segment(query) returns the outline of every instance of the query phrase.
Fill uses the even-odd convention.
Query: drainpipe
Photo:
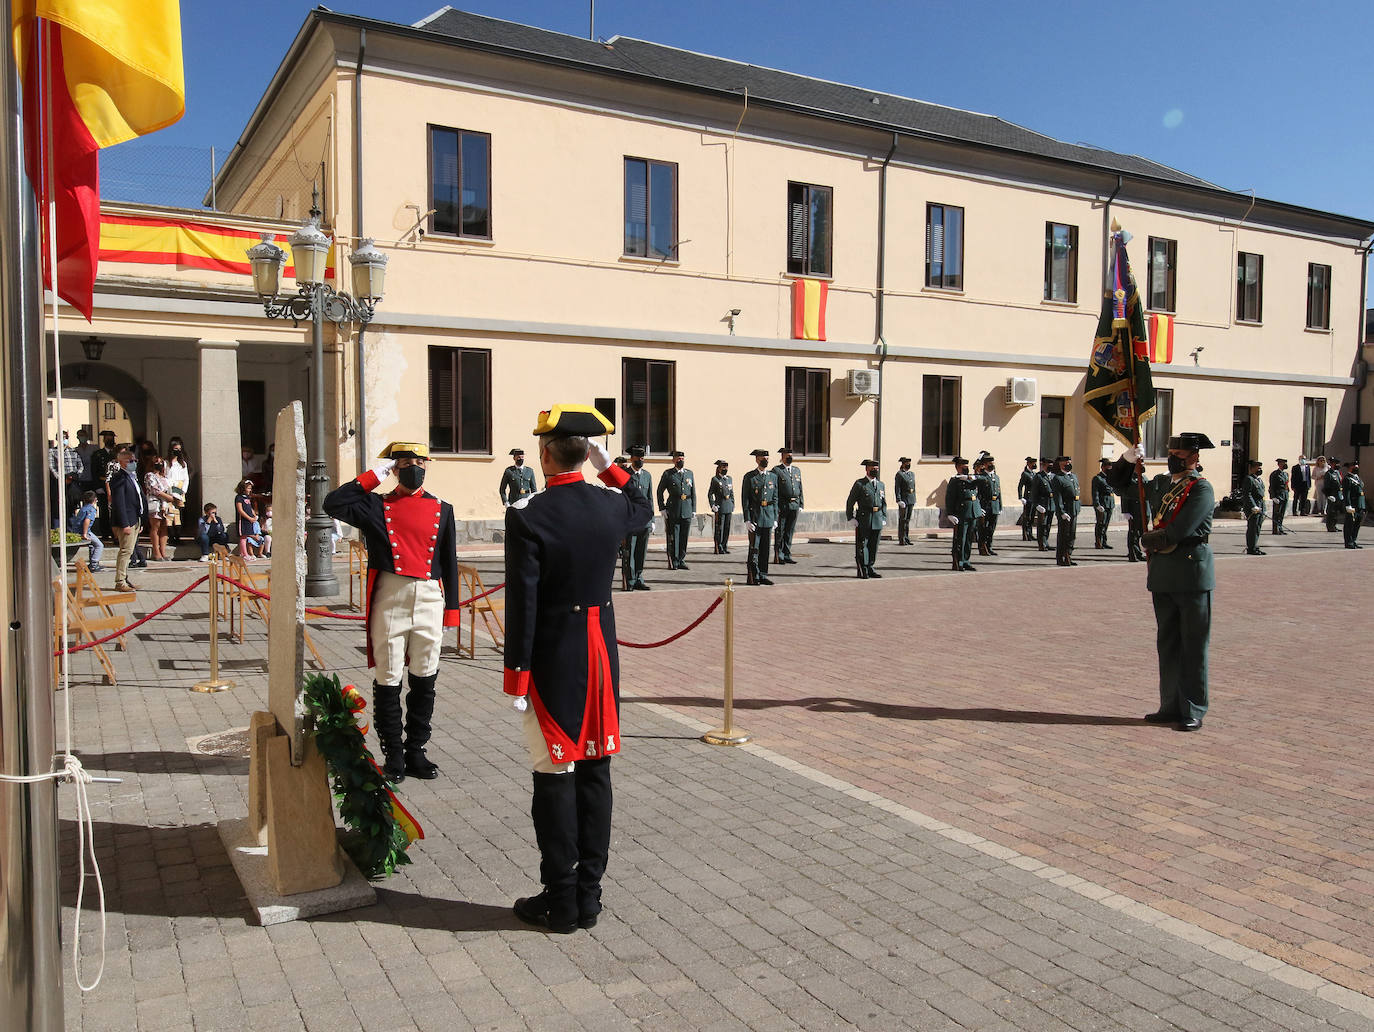
[[[360,29],[359,53],[355,71],[353,124],[354,180],[354,222],[355,238],[360,244],[363,236],[362,87],[363,68],[366,45],[366,29]],[[365,373],[365,327],[359,327],[356,336],[356,375],[357,413],[356,458],[359,475],[369,467]]]
[[[893,133],[891,146],[881,165],[878,212],[878,228],[875,331],[876,341],[879,347],[878,369],[879,375],[879,391],[875,404],[873,458],[881,463],[883,395],[885,388],[883,371],[887,357],[887,344],[884,333],[885,271],[885,233],[888,167],[898,145],[898,135]]]
[[[1369,254],[1374,245],[1374,236],[1363,249],[1362,256],[1361,274],[1359,284],[1359,306],[1357,322],[1357,353],[1355,375],[1356,384],[1354,425],[1362,424],[1362,399],[1368,377],[1368,364],[1364,353],[1365,338],[1366,296]],[[1360,448],[1357,444],[1355,448],[1355,461],[1360,462]]]
[[[1112,203],[1123,187],[1123,177],[1118,174],[1116,186],[1105,202],[1103,213],[1103,229],[1102,238],[1104,242],[1104,248],[1102,262],[1102,274],[1101,278],[1104,291],[1111,288],[1107,280],[1109,270],[1109,257],[1112,249],[1105,243],[1110,239],[1111,225],[1111,207]]]

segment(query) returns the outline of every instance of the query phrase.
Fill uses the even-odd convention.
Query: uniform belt
[[[1207,543],[1209,539],[1209,535],[1203,535],[1195,536],[1182,539],[1177,544],[1182,547],[1190,547],[1202,543]]]
[[[574,603],[567,603],[544,605],[539,607],[539,611],[544,613],[555,612],[565,612],[578,613],[597,606],[604,608],[612,608],[612,600],[604,603],[590,603],[586,604]]]

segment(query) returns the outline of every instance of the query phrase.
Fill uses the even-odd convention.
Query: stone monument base
[[[344,869],[343,881],[331,887],[284,896],[276,892],[270,871],[267,847],[260,843],[258,833],[247,819],[219,821],[218,831],[248,900],[254,923],[265,926],[372,905],[376,900],[376,891],[340,849]]]

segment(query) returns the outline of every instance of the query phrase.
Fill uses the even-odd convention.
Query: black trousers
[[[1284,532],[1284,521],[1287,510],[1287,497],[1273,500],[1272,506],[1271,534],[1278,534]]]
[[[1358,535],[1364,516],[1363,512],[1357,511],[1354,515],[1346,513],[1344,525],[1344,542],[1347,544],[1356,544]]]
[[[911,520],[911,512],[912,506],[909,504],[899,506],[898,525],[898,544],[902,545],[910,544],[910,536],[909,532]]]
[[[1127,515],[1127,547],[1128,555],[1138,560],[1145,559],[1141,545],[1141,536],[1144,531],[1141,520]]]
[[[798,517],[798,510],[783,506],[779,508],[778,519],[778,524],[775,529],[774,542],[774,558],[780,560],[790,559],[792,542]]]
[[[630,588],[643,581],[643,572],[647,552],[648,536],[647,526],[643,532],[630,535],[626,538],[626,546],[623,559],[625,568],[623,576]]]
[[[667,554],[671,567],[675,567],[679,563],[684,562],[692,519],[665,519],[667,535]]]
[[[1112,508],[1105,508],[1099,511],[1095,507],[1094,542],[1096,548],[1103,548],[1107,546],[1108,531],[1113,512]]]
[[[716,554],[724,553],[727,549],[732,519],[732,513],[718,513],[714,513],[713,529],[714,550]]]
[[[1058,519],[1058,527],[1056,535],[1056,558],[1058,562],[1067,563],[1071,558],[1075,546],[1077,517],[1073,516],[1068,519]]]
[[[563,774],[533,773],[531,815],[541,856],[540,877],[548,897],[550,919],[563,925],[601,913],[601,881],[608,863],[613,803],[609,756],[594,760],[577,760],[571,773]]]
[[[747,564],[747,584],[757,584],[760,576],[766,576],[769,569],[770,543],[773,527],[756,526],[756,529],[750,532]]]
[[[1016,524],[1022,528],[1022,540],[1027,541],[1033,540],[1034,536],[1034,513],[1032,508],[1028,504],[1023,506],[1023,510]]]
[[[1256,513],[1247,513],[1246,542],[1247,550],[1256,550],[1258,546],[1258,541],[1263,518],[1262,512]]]
[[[971,552],[971,545],[975,535],[975,518],[969,517],[961,519],[952,529],[951,542],[951,553],[953,565],[960,566],[969,563]]]
[[[1326,528],[1328,532],[1335,532],[1338,528],[1337,524],[1339,517],[1343,514],[1344,508],[1341,498],[1328,497],[1326,501],[1325,515],[1326,517]]]
[[[860,576],[866,576],[873,572],[881,531],[881,527],[869,529],[860,527],[855,529],[855,549],[856,563]]]
[[[1036,529],[1036,540],[1041,550],[1044,550],[1048,544],[1050,524],[1053,520],[1053,515],[1048,511],[1044,513],[1036,513],[1034,517]]]
[[[1308,497],[1308,487],[1294,488],[1292,500],[1292,514],[1307,516],[1310,512],[1310,503]]]

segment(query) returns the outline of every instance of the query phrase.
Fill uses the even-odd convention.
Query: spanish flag
[[[1155,313],[1149,316],[1149,354],[1141,356],[1156,364],[1160,363],[1167,364],[1171,363],[1174,350],[1174,318],[1170,315]]]
[[[99,199],[98,150],[160,129],[178,120],[184,112],[184,85],[178,0],[12,0],[12,29],[16,59],[23,76],[26,169],[38,196],[46,241],[50,208],[55,209],[57,293],[90,319],[99,244]],[[54,283],[47,245],[42,246],[45,285]]]
[[[251,273],[251,264],[245,256],[245,250],[259,242],[259,232],[192,219],[128,215],[106,211],[101,215],[99,227],[99,260],[128,263],[172,265],[178,267],[247,275]],[[333,278],[335,251],[331,246],[326,262],[326,278]],[[273,241],[290,255],[287,234],[276,234]],[[295,276],[294,266],[289,260],[282,273],[287,276]]]
[[[802,278],[792,280],[792,339],[826,341],[826,312],[828,285],[826,281]]]

